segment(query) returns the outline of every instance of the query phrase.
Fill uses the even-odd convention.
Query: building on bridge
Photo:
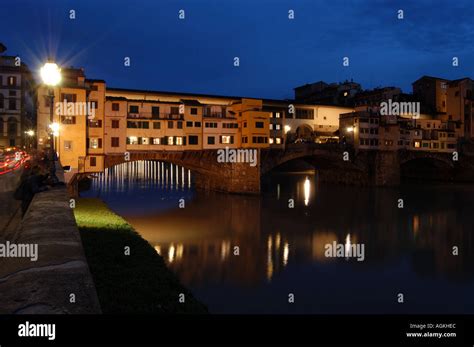
[[[346,107],[304,104],[288,100],[278,100],[157,91],[109,88],[103,80],[87,79],[83,69],[67,68],[62,71],[62,82],[54,88],[54,121],[60,125],[59,133],[54,137],[56,149],[63,166],[70,166],[72,172],[102,172],[105,165],[105,156],[129,152],[164,151],[188,151],[226,148],[283,148],[285,143],[300,138],[316,142],[326,136],[335,137],[339,127],[339,115],[354,110]],[[48,87],[43,85],[38,88],[38,144],[40,148],[48,148],[50,143],[50,100]]]
[[[402,116],[396,118],[380,115],[380,112],[369,108],[368,110],[352,112],[340,115],[340,138],[341,142],[351,145],[356,149],[391,150],[395,150],[404,149],[416,151],[445,152],[447,153],[455,151],[457,147],[457,140],[455,131],[449,129],[447,122],[432,118],[428,115],[423,114],[418,117]]]
[[[82,69],[67,68],[62,70],[62,80],[61,84],[52,88],[54,96],[53,115],[53,122],[59,124],[60,129],[58,136],[54,136],[55,146],[57,152],[63,165],[77,170],[80,168],[88,172],[102,171],[103,167],[104,145],[105,140],[103,128],[104,122],[105,82],[101,80],[87,80]],[[49,137],[53,136],[50,127],[50,116],[51,100],[49,96],[49,88],[42,84],[38,89],[37,96],[37,116],[38,122],[37,126],[38,148],[42,149],[50,147]]]

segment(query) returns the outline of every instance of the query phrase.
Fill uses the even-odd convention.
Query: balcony
[[[203,117],[206,118],[214,118],[231,119],[236,119],[236,116],[226,115],[225,113],[219,112],[211,112],[209,113],[203,113]]]
[[[150,112],[130,113],[130,111],[127,115],[128,120],[129,119],[140,120],[183,120],[184,118],[184,114],[170,113],[164,113],[154,114]]]

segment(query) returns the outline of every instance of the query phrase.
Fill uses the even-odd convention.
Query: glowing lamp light
[[[354,127],[352,126],[346,128],[347,132],[353,132],[354,131]]]
[[[34,130],[29,130],[24,132],[26,133],[26,134],[31,137],[35,135],[35,134]]]
[[[54,136],[59,136],[59,132],[60,128],[59,123],[53,122],[55,123],[50,124],[49,126]]]
[[[306,177],[304,183],[304,202],[305,206],[308,206],[309,202],[310,192],[310,182],[308,178],[309,177]]]
[[[51,86],[55,86],[60,83],[61,79],[61,71],[57,64],[53,63],[46,63],[40,70],[40,74],[43,81],[46,85]]]
[[[292,128],[288,125],[285,125],[284,128],[285,133],[288,133],[291,129]]]

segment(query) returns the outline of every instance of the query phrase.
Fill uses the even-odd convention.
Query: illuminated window
[[[168,145],[174,145],[174,138],[172,137],[168,137]]]
[[[273,125],[271,122],[269,125],[269,129],[272,130],[273,130]]]
[[[275,128],[276,130],[280,130],[281,129],[281,125],[279,124],[275,124]]]
[[[416,148],[420,148],[421,147],[420,142],[421,141],[415,141],[414,144],[415,149]]]
[[[273,138],[269,138],[269,144],[273,144],[274,143],[274,139]]]
[[[176,145],[183,145],[183,138],[181,137],[176,137]]]
[[[149,138],[147,137],[143,137],[142,140],[141,144],[146,145],[150,144],[149,143]]]
[[[153,144],[158,145],[160,144],[160,138],[153,138]]]
[[[128,137],[129,143],[129,144],[134,145],[138,144],[138,138],[135,136],[130,136],[132,137]]]
[[[275,117],[276,118],[280,118],[280,112],[276,112],[274,113]]]
[[[281,138],[278,137],[275,139],[276,143],[277,144],[281,144]]]
[[[95,149],[99,148],[99,139],[97,138],[90,138],[90,142],[89,145],[91,149]]]
[[[7,80],[8,86],[15,86],[16,84],[16,77],[14,76],[9,76]]]
[[[221,143],[224,144],[232,144],[233,142],[233,136],[227,135],[222,135],[221,138]]]

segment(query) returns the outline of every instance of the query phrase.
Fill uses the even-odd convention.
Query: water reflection
[[[262,182],[264,193],[261,197],[195,193],[192,188],[191,174],[183,169],[156,162],[128,163],[126,168],[120,167],[99,177],[86,195],[99,195],[116,211],[127,219],[168,263],[186,285],[215,312],[299,312],[304,313],[395,312],[474,312],[473,291],[474,225],[470,209],[474,204],[474,187],[436,186],[409,186],[398,189],[374,189],[333,186],[318,184],[317,176],[301,175],[275,175]],[[345,258],[330,258],[325,256],[325,244],[344,244]],[[360,262],[350,256],[351,245],[363,243],[365,247],[365,260]],[[403,306],[394,304],[393,293],[403,290],[410,299]],[[288,291],[296,292],[298,299],[290,308],[281,301]],[[401,196],[405,199],[405,209],[398,209],[396,203]],[[177,199],[185,197],[187,208],[178,208]],[[453,246],[459,247],[459,256],[452,255]],[[294,199],[294,208],[289,208],[288,199]]]
[[[179,188],[183,190],[191,188],[191,171],[175,165],[156,161],[151,161],[142,160],[138,161],[128,162],[114,166],[105,170],[104,172],[96,174],[95,178],[92,182],[92,191],[103,194],[112,193],[134,192],[137,188],[146,189],[152,189],[158,187],[162,187]]]

